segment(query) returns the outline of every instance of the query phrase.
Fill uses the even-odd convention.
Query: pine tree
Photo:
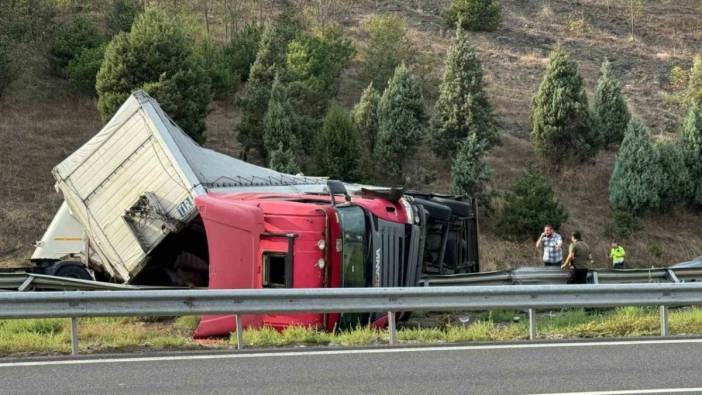
[[[330,101],[336,94],[337,87],[336,81],[343,68],[354,52],[351,41],[343,35],[343,31],[338,26],[317,26],[312,32],[302,32],[287,45],[286,72],[286,79],[290,88],[290,98],[301,125],[301,132],[306,140],[313,141],[315,135],[320,129]]]
[[[696,205],[702,205],[702,109],[697,105],[691,102],[680,132],[680,139],[683,153],[687,169],[689,173],[691,184],[689,198],[691,202]]]
[[[544,224],[551,224],[556,230],[567,220],[568,215],[564,206],[557,200],[551,187],[541,173],[535,168],[529,167],[523,174],[512,186],[506,196],[504,205],[498,221],[498,228],[501,235],[506,239],[519,240],[524,240],[539,234]]]
[[[464,31],[458,27],[454,43],[447,56],[443,78],[440,88],[440,96],[435,106],[429,130],[430,144],[435,154],[440,157],[453,157],[458,149],[460,142],[473,133],[478,136],[478,140],[483,141],[488,148],[499,141],[499,136],[494,117],[492,107],[484,90],[483,73],[481,65]]]
[[[610,63],[606,60],[601,67],[601,73],[594,96],[593,109],[593,117],[602,141],[604,145],[621,143],[628,123],[631,117],[624,99],[622,95],[619,81],[615,78],[612,72]]]
[[[295,115],[288,101],[286,88],[276,73],[272,86],[266,113],[264,117],[264,123],[263,142],[266,152],[270,153],[277,150],[286,152],[285,157],[288,162],[288,158],[292,152],[293,159],[299,147],[299,143],[296,133],[296,128]],[[278,162],[282,160],[279,154]]]
[[[361,138],[365,143],[369,152],[373,152],[378,131],[378,107],[380,99],[380,94],[375,90],[372,81],[363,92],[361,98],[354,108],[353,113],[353,119],[354,125]]]
[[[108,30],[113,34],[116,34],[120,32],[128,32],[136,17],[142,10],[142,6],[139,0],[112,0],[110,8],[107,13],[106,17]]]
[[[684,154],[681,146],[671,141],[661,141],[656,143],[655,147],[659,161],[659,165],[664,176],[660,185],[658,193],[661,201],[661,208],[668,208],[680,202],[684,201],[691,195],[693,188],[693,181],[690,176],[686,163]]]
[[[650,140],[648,129],[639,119],[632,118],[628,126],[620,149],[616,157],[615,164],[609,183],[609,198],[612,208],[616,211],[623,211],[637,214],[646,209],[656,209],[660,207],[661,201],[659,193],[662,189],[665,176],[662,171],[658,154]]]
[[[104,120],[111,117],[133,90],[143,88],[157,100],[163,108],[185,132],[201,143],[205,141],[205,125],[204,121],[211,99],[209,79],[201,65],[194,56],[190,38],[181,20],[155,8],[149,8],[137,18],[129,33],[121,33],[114,37],[107,47],[104,60],[96,77],[96,89],[99,98],[98,108]]]
[[[283,147],[285,146],[281,142],[278,147],[269,153],[269,167],[274,170],[285,173],[292,174],[296,174],[300,172],[300,167],[298,163],[296,152],[292,149]]]
[[[246,81],[249,77],[251,66],[255,61],[259,47],[259,43],[262,35],[262,28],[259,24],[251,23],[246,25],[243,29],[232,37],[230,42],[225,49],[225,54],[229,60],[232,72],[242,81]]]
[[[316,157],[320,174],[335,179],[347,181],[354,181],[358,178],[359,152],[359,141],[350,116],[338,103],[332,102],[324,119],[323,125],[317,140],[317,153]]]
[[[490,179],[491,173],[490,167],[484,162],[484,158],[487,148],[486,142],[479,139],[476,134],[471,134],[460,144],[456,158],[453,163],[451,171],[451,192],[459,195],[478,196],[483,192],[485,186]]]
[[[242,145],[244,154],[254,148],[258,150],[260,155],[265,157],[265,148],[263,140],[263,120],[266,113],[272,85],[277,69],[284,61],[278,49],[277,37],[272,26],[268,24],[262,35],[255,61],[251,67],[247,85],[238,103],[242,111],[242,118],[237,128],[238,132],[238,140]]]
[[[531,116],[532,124],[531,138],[536,151],[543,157],[557,163],[569,160],[584,160],[593,156],[600,144],[597,133],[593,130],[585,90],[582,79],[578,73],[576,63],[571,61],[567,53],[559,47],[552,52],[547,70],[536,95],[533,99]]]
[[[384,92],[379,103],[378,114],[378,122],[379,126],[375,150],[376,159],[383,164],[383,172],[388,175],[391,181],[397,183],[404,183],[404,171],[406,167],[406,162],[416,151],[422,134],[425,118],[421,88],[419,84],[403,63],[397,67]]]
[[[381,87],[391,78],[396,68],[402,63],[411,64],[416,56],[414,47],[407,35],[407,27],[403,19],[395,15],[380,15],[372,18],[367,25],[368,36],[367,45],[363,54],[364,60],[362,74],[365,80],[373,82],[375,86]]]
[[[239,77],[232,67],[226,53],[227,48],[222,44],[215,40],[209,37],[204,37],[195,48],[195,53],[199,61],[203,66],[211,81],[211,89],[214,96],[218,98],[222,98],[236,91],[239,83]]]

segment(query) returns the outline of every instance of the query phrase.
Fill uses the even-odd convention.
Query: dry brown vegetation
[[[470,34],[483,63],[489,93],[505,133],[502,145],[493,150],[488,160],[494,171],[492,188],[503,191],[515,180],[528,163],[536,162],[529,140],[531,98],[540,83],[550,49],[558,43],[569,51],[578,63],[590,94],[594,89],[600,64],[605,58],[609,59],[622,84],[632,112],[643,119],[656,136],[668,136],[677,130],[683,109],[666,98],[672,93],[669,78],[672,66],[689,67],[693,55],[700,53],[702,18],[698,0],[645,1],[635,20],[634,36],[631,35],[630,12],[622,2],[609,0],[504,0],[503,5],[503,25],[496,32]],[[95,108],[95,101],[74,91],[67,82],[51,76],[42,49],[27,47],[21,61],[21,74],[0,101],[0,264],[20,264],[31,254],[33,241],[40,237],[61,200],[53,189],[51,168],[99,130],[102,123]],[[614,160],[614,152],[603,152],[591,163],[578,167],[553,169],[541,163],[558,196],[565,204],[571,217],[561,233],[580,229],[594,248],[599,267],[605,264],[611,217],[607,196],[607,186]],[[395,13],[406,19],[413,40],[430,62],[438,65],[433,75],[438,76],[451,35],[439,15],[448,0],[368,0],[356,2],[343,1],[345,11],[334,15],[361,49],[365,36],[363,24],[375,14]],[[642,229],[621,242],[630,254],[628,262],[637,266],[666,265],[702,255],[702,217],[698,213],[682,207],[663,214],[646,216]],[[495,232],[494,218],[481,218],[481,251],[484,270],[501,269],[524,264],[538,264],[539,258],[531,243],[504,242]],[[231,98],[214,102],[208,118],[208,146],[229,154],[239,152],[232,126],[240,117]],[[361,59],[357,57],[343,74],[339,86],[338,100],[349,108],[358,98],[366,82],[358,78]],[[429,189],[445,190],[448,185],[448,164],[426,154],[423,158],[438,176]]]

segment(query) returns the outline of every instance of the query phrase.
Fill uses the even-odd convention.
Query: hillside
[[[601,0],[504,0],[503,5],[503,24],[497,32],[470,34],[482,62],[490,97],[504,131],[502,143],[490,153],[489,162],[494,170],[492,187],[499,191],[508,188],[526,165],[536,161],[529,139],[531,98],[539,85],[551,48],[560,43],[578,63],[590,96],[594,90],[600,63],[608,58],[621,82],[632,113],[642,118],[656,136],[672,136],[679,125],[683,109],[666,98],[672,91],[669,75],[674,64],[689,68],[692,56],[701,52],[702,18],[697,0],[679,0],[674,2],[646,1],[636,18],[632,38],[630,12],[620,2]],[[50,75],[43,46],[23,47],[19,75],[0,100],[0,205],[0,264],[18,264],[32,253],[32,243],[40,237],[60,203],[60,198],[53,189],[52,167],[99,130],[102,123],[96,109],[96,100],[75,91],[67,81]],[[614,152],[602,152],[591,164],[554,170],[541,163],[558,196],[565,204],[571,217],[560,233],[579,229],[593,248],[599,265],[604,265],[611,226],[611,213],[607,197],[607,187],[614,161]],[[433,0],[394,1],[357,1],[345,7],[339,21],[358,49],[364,46],[364,23],[376,14],[393,13],[403,16],[410,28],[412,39],[436,67],[432,74],[436,77],[441,75],[442,62],[451,36],[439,14],[449,1]],[[683,261],[702,254],[702,215],[685,208],[677,208],[671,212],[646,217],[640,230],[622,242],[629,254],[628,263],[641,267],[658,266]],[[484,269],[500,269],[523,264],[538,264],[540,260],[532,244],[503,241],[495,232],[494,218],[481,218],[481,252]],[[232,97],[214,102],[207,120],[209,147],[233,155],[239,151],[233,128],[240,115]],[[359,79],[359,59],[355,58],[343,73],[339,85],[338,100],[349,108],[357,101],[366,82]],[[424,153],[422,157],[437,177],[429,189],[443,191],[447,189],[449,164]]]

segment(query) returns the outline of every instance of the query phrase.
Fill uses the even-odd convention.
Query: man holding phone
[[[544,266],[553,266],[560,267],[563,261],[562,240],[561,236],[553,230],[553,225],[547,224],[544,228],[544,232],[541,234],[536,243],[536,248],[539,249],[543,248],[543,259]]]

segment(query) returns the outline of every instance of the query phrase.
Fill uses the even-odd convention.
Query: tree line
[[[206,142],[205,118],[212,98],[235,101],[243,116],[233,128],[244,158],[258,160],[281,172],[324,175],[349,181],[422,186],[421,157],[427,147],[434,157],[451,162],[451,193],[482,197],[489,204],[491,170],[484,159],[500,140],[500,127],[485,89],[481,62],[466,31],[494,31],[501,26],[501,5],[495,0],[453,0],[442,16],[455,30],[434,104],[429,105],[424,95],[425,85],[418,70],[418,56],[402,19],[393,15],[374,16],[365,26],[366,44],[358,49],[339,25],[325,18],[312,17],[289,6],[273,17],[248,19],[239,25],[227,20],[226,41],[213,39],[207,18],[205,27],[186,13],[172,11],[157,1],[111,0],[102,24],[80,13],[48,35],[40,21],[53,18],[45,0],[15,0],[13,5],[35,16],[29,20],[5,20],[0,35],[0,95],[12,76],[7,36],[18,41],[49,40],[48,56],[53,74],[71,80],[77,88],[97,96],[99,113],[107,121],[132,91],[141,88],[158,100],[164,109],[194,140]],[[542,80],[531,102],[531,142],[536,153],[549,166],[579,166],[593,159],[601,149],[618,148],[609,186],[609,199],[617,225],[625,232],[635,229],[638,218],[647,211],[664,210],[678,203],[702,205],[702,125],[700,105],[702,59],[686,75],[687,87],[684,102],[689,108],[676,140],[653,142],[643,121],[631,116],[611,63],[604,61],[591,106],[578,67],[563,47],[553,49]],[[543,223],[562,224],[569,216],[536,166],[531,166],[505,195],[499,223],[503,235],[519,239],[538,232]],[[336,100],[340,74],[358,53],[360,76],[367,84],[358,102],[349,110]]]

